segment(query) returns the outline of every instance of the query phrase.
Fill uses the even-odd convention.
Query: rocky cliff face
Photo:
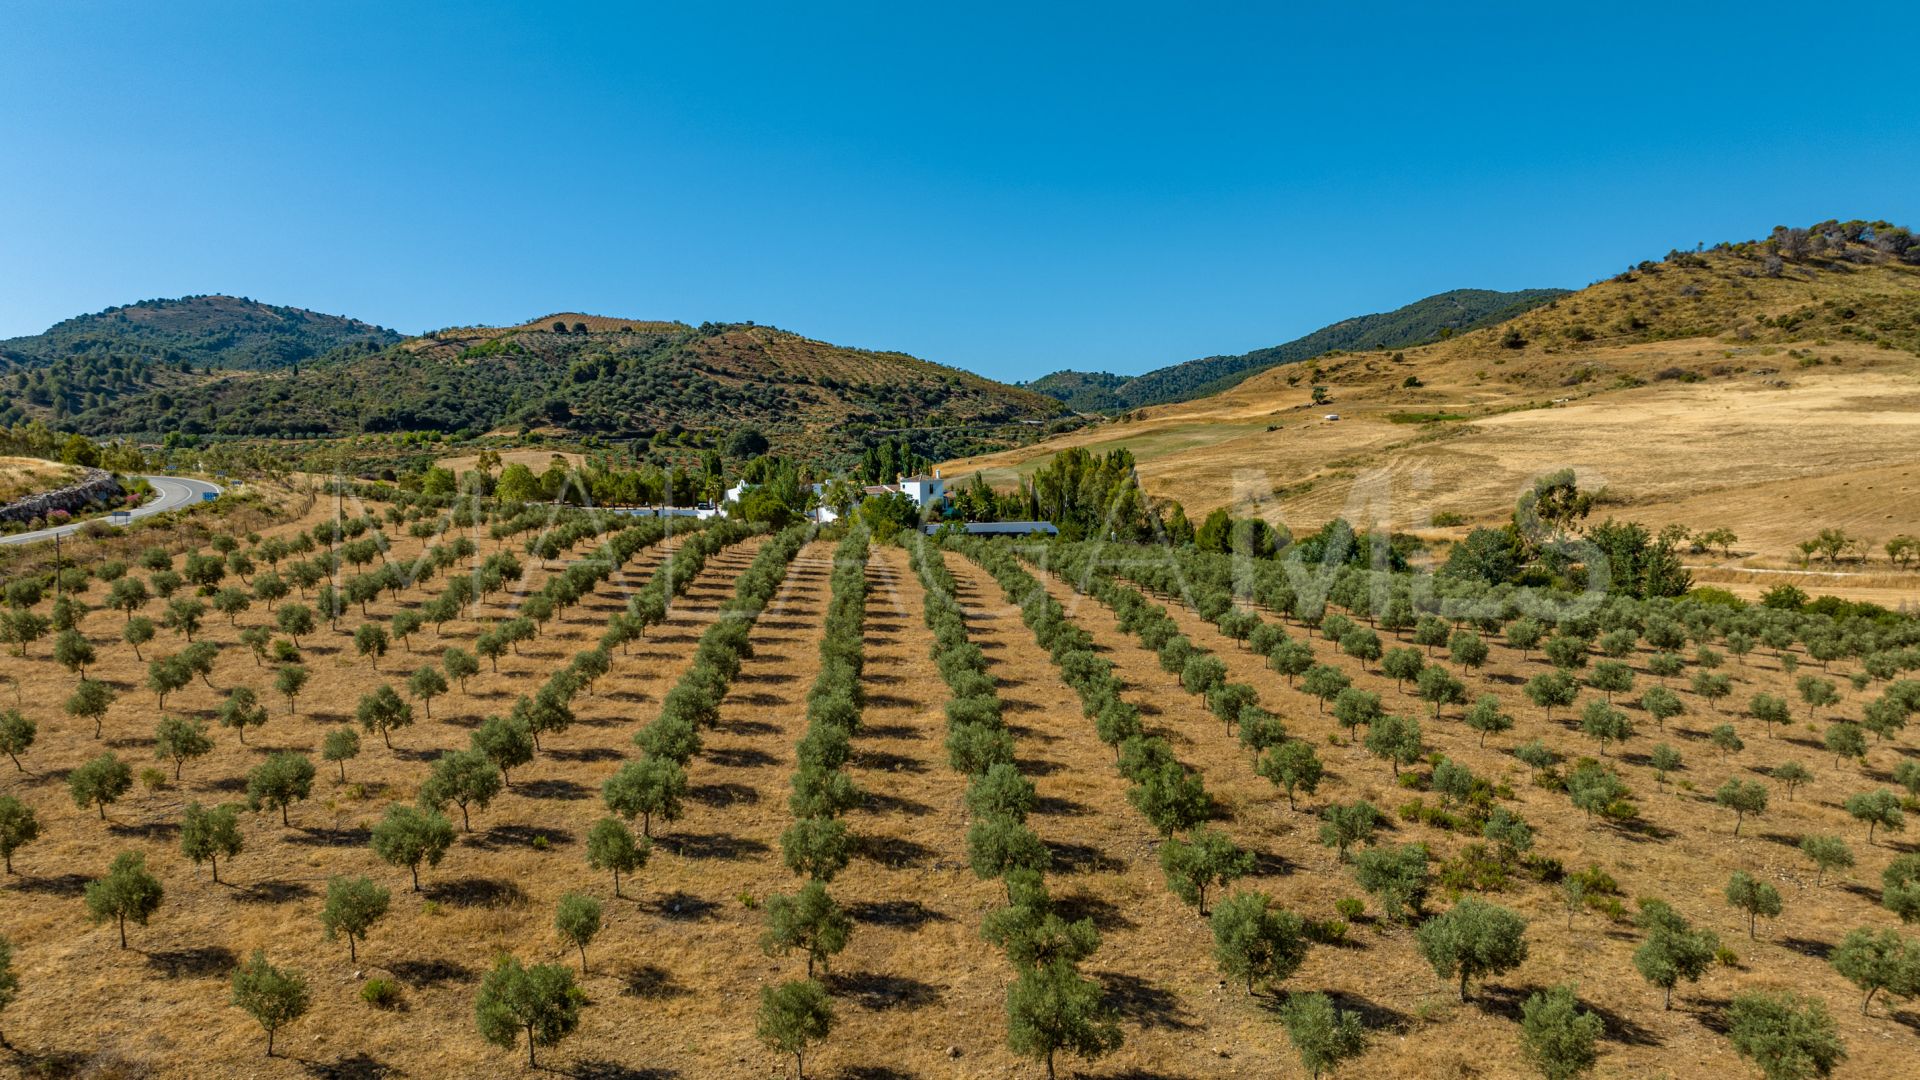
[[[0,520],[27,521],[44,518],[56,511],[79,512],[94,504],[118,499],[124,493],[119,479],[109,472],[97,469],[87,469],[79,480],[62,488],[27,496],[0,507]]]

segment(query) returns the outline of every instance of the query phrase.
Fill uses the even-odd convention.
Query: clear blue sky
[[[1772,225],[1861,216],[1920,225],[1920,82],[1912,72],[1920,21],[1913,5],[1607,4],[1581,15],[1553,5],[1323,5],[1285,14],[1275,5],[634,4],[42,2],[0,3],[0,336],[35,332],[63,317],[141,298],[221,291],[352,315],[411,332],[452,324],[512,322],[561,309],[688,320],[758,320],[849,345],[901,349],[1011,381],[1067,366],[1132,372],[1183,359],[1274,344],[1334,320],[1455,287],[1578,286],[1674,247],[1761,235]]]

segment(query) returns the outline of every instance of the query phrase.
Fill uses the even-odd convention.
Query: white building
[[[944,483],[937,468],[931,476],[921,475],[899,478],[897,489],[908,496],[918,507],[925,508],[941,501],[945,498]]]

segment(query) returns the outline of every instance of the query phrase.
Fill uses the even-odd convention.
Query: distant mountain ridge
[[[1570,290],[1549,288],[1511,291],[1460,289],[1436,294],[1394,310],[1345,319],[1286,343],[1241,354],[1212,356],[1167,366],[1133,377],[1073,371],[1055,372],[1026,385],[1083,412],[1110,412],[1193,399],[1219,393],[1260,372],[1282,364],[1308,359],[1332,351],[1402,348],[1431,342],[1444,336],[1502,322],[1567,294]]]
[[[188,364],[197,368],[273,370],[309,360],[343,347],[384,348],[403,340],[403,334],[355,319],[224,295],[202,295],[142,301],[64,320],[39,334],[0,340],[0,354],[12,367],[46,365],[76,357],[139,358],[165,365]]]

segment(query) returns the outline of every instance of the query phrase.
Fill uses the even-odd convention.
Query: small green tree
[[[1904,816],[1896,796],[1884,788],[1872,792],[1858,793],[1848,797],[1844,805],[1846,812],[1855,819],[1868,825],[1868,844],[1872,845],[1875,829],[1884,828],[1891,832],[1904,831]]]
[[[39,838],[40,832],[39,822],[34,811],[14,795],[0,796],[0,862],[4,863],[5,873],[14,873],[11,861],[13,854],[21,848]]]
[[[555,924],[556,930],[564,942],[577,948],[580,954],[582,978],[587,974],[586,947],[600,931],[602,924],[602,909],[599,901],[591,895],[574,890],[562,895],[557,906]]]
[[[4,1012],[17,996],[20,984],[19,977],[13,966],[13,945],[7,938],[0,936],[0,1014]],[[0,1048],[9,1048],[10,1046],[3,1033],[0,1033]]]
[[[163,901],[164,893],[161,882],[146,870],[144,852],[128,851],[114,857],[106,876],[88,883],[85,888],[85,901],[90,921],[97,926],[110,920],[117,923],[121,948],[127,948],[126,923],[130,920],[144,927]]]
[[[1058,959],[1050,964],[1023,969],[1007,993],[1008,1045],[1016,1053],[1044,1062],[1049,1080],[1055,1077],[1054,1056],[1065,1051],[1090,1061],[1120,1048],[1122,1034],[1105,1002],[1101,984],[1082,976],[1070,962]]]
[[[1358,1056],[1365,1050],[1366,1033],[1357,1014],[1336,1008],[1328,997],[1321,993],[1291,994],[1281,1012],[1281,1019],[1305,1069],[1315,1079],[1347,1059]]]
[[[106,807],[123,796],[132,787],[132,772],[130,767],[110,752],[86,762],[74,769],[68,776],[69,791],[76,805],[83,809],[97,806],[101,820],[106,819]]]
[[[1425,844],[1414,843],[1392,848],[1369,848],[1358,853],[1353,860],[1356,881],[1380,902],[1382,909],[1390,918],[1401,919],[1418,916],[1430,883],[1428,866],[1429,852]]]
[[[179,717],[163,717],[155,728],[155,757],[162,760],[171,760],[175,767],[175,781],[179,780],[184,762],[212,752],[213,746],[205,721]]]
[[[24,772],[24,768],[19,759],[20,755],[28,752],[37,738],[37,724],[15,708],[0,712],[0,753],[5,753],[16,767],[16,771]]]
[[[1503,710],[1498,696],[1489,694],[1481,696],[1467,712],[1464,719],[1468,727],[1479,734],[1478,745],[1484,747],[1487,736],[1491,734],[1500,734],[1512,729],[1514,722],[1512,716]]]
[[[510,717],[495,716],[488,717],[470,736],[471,747],[485,755],[500,772],[503,786],[511,787],[510,769],[532,763],[535,751],[532,733],[524,722]]]
[[[528,1068],[537,1068],[535,1047],[556,1045],[577,1028],[585,995],[575,984],[571,970],[561,965],[537,965],[525,968],[516,957],[502,956],[483,981],[475,1005],[477,1027],[485,1040],[508,1050],[514,1049],[523,1033],[528,1041]]]
[[[1578,686],[1573,677],[1563,670],[1556,670],[1536,675],[1525,684],[1524,691],[1529,700],[1543,709],[1550,719],[1554,708],[1570,706],[1578,696]]]
[[[370,733],[379,732],[385,745],[391,750],[390,735],[392,731],[411,725],[414,721],[412,709],[390,686],[383,684],[374,691],[362,696],[356,708],[356,719],[364,730]]]
[[[775,894],[766,901],[766,926],[761,941],[763,951],[769,956],[784,955],[796,949],[806,955],[808,980],[813,978],[816,962],[824,969],[831,957],[844,950],[852,931],[852,920],[827,892],[825,884],[817,880],[808,882],[792,895]]]
[[[794,1056],[797,1080],[804,1080],[805,1055],[813,1044],[823,1041],[830,1035],[834,1022],[834,1013],[831,1000],[824,987],[812,979],[788,981],[777,986],[762,986],[756,1022],[756,1033],[763,1043],[777,1054]]]
[[[1534,992],[1522,1003],[1521,1042],[1525,1057],[1546,1080],[1571,1080],[1591,1070],[1597,1061],[1596,1042],[1605,1029],[1602,1019],[1590,1011],[1580,1009],[1572,986],[1558,985],[1545,992]]]
[[[1831,954],[1829,960],[1835,971],[1852,982],[1864,992],[1860,1011],[1865,1015],[1875,994],[1884,990],[1890,996],[1904,998],[1920,997],[1920,943],[1903,937],[1894,930],[1883,930],[1877,934],[1869,929],[1857,929],[1849,932]]]
[[[1208,915],[1207,897],[1209,889],[1216,886],[1223,887],[1251,872],[1254,865],[1254,855],[1237,847],[1227,835],[1215,829],[1204,827],[1192,830],[1187,840],[1169,839],[1160,846],[1159,860],[1169,888],[1177,897],[1196,906],[1202,918]]]
[[[634,873],[645,866],[651,855],[651,841],[643,838],[637,842],[625,824],[615,817],[600,819],[589,831],[587,845],[587,857],[590,867],[597,870],[610,870],[613,876],[616,898],[621,897],[620,875]]]
[[[1809,835],[1803,837],[1799,845],[1801,852],[1816,865],[1816,886],[1821,885],[1824,874],[1829,871],[1851,868],[1855,861],[1850,849],[1842,839],[1836,836]]]
[[[450,822],[440,814],[401,804],[388,806],[384,817],[373,829],[371,839],[373,850],[384,861],[395,866],[405,866],[411,871],[413,891],[420,892],[418,870],[423,861],[430,867],[436,867],[455,841],[455,834]]]
[[[1789,761],[1773,768],[1769,774],[1773,779],[1786,785],[1788,799],[1792,799],[1795,787],[1813,780],[1811,772],[1803,765],[1797,762]]]
[[[835,818],[800,818],[784,830],[780,839],[783,864],[793,872],[821,882],[830,881],[850,864],[854,851],[854,840],[845,822]]]
[[[1728,1036],[1737,1052],[1757,1065],[1768,1080],[1802,1080],[1830,1075],[1834,1067],[1847,1055],[1823,1001],[1790,993],[1749,992],[1735,996],[1727,1012]]]
[[[1695,930],[1664,901],[1644,901],[1635,923],[1650,935],[1632,957],[1635,967],[1647,982],[1663,990],[1663,1008],[1670,1010],[1673,990],[1680,981],[1697,981],[1715,960],[1719,947],[1718,937],[1708,930]]]
[[[304,1015],[310,1007],[310,991],[306,979],[297,971],[276,968],[268,962],[262,950],[255,950],[249,961],[235,969],[231,982],[230,1002],[256,1019],[267,1033],[266,1055],[272,1058],[274,1037],[278,1029]]]
[[[1790,721],[1790,712],[1787,702],[1783,699],[1767,693],[1757,693],[1750,699],[1748,711],[1751,716],[1762,722],[1769,737],[1772,737],[1773,725],[1779,724],[1784,725]]]
[[[259,701],[256,692],[248,686],[237,686],[231,690],[218,711],[218,721],[221,726],[233,729],[244,746],[246,732],[247,727],[262,727],[268,720],[268,711]]]
[[[66,712],[77,719],[93,721],[95,738],[101,737],[103,719],[116,697],[114,691],[103,682],[95,680],[83,680],[66,701],[64,707]]]
[[[1351,685],[1351,679],[1337,668],[1324,664],[1316,664],[1305,672],[1301,682],[1301,689],[1319,700],[1319,711],[1324,713],[1326,705]]]
[[[202,862],[210,862],[214,882],[219,883],[218,860],[222,855],[232,858],[242,850],[244,840],[238,822],[237,807],[225,803],[208,810],[196,801],[188,804],[184,812],[180,832],[181,852],[196,865]]]
[[[1590,700],[1582,711],[1581,720],[1581,731],[1596,742],[1604,758],[1608,742],[1622,742],[1633,735],[1633,726],[1626,714],[1601,700]]]
[[[1525,938],[1526,921],[1514,911],[1467,896],[1447,912],[1423,923],[1416,932],[1417,947],[1441,978],[1451,979],[1458,974],[1460,1001],[1467,1002],[1469,979],[1510,971],[1526,959],[1528,950]]]
[[[275,691],[287,699],[290,715],[295,714],[298,695],[302,692],[309,678],[309,674],[306,668],[298,664],[285,664],[276,671],[274,683]]]
[[[377,671],[378,661],[389,651],[390,643],[387,631],[377,623],[364,623],[356,629],[353,638],[357,654],[368,658],[373,669]]]
[[[1296,791],[1310,795],[1316,792],[1324,773],[1324,768],[1311,744],[1302,739],[1289,739],[1270,748],[1258,763],[1256,771],[1285,792],[1290,809],[1296,809]]]
[[[346,780],[344,768],[346,762],[358,756],[361,751],[361,742],[359,733],[350,728],[343,727],[330,730],[323,739],[322,759],[337,764],[339,779],[343,784]]]
[[[501,790],[502,783],[500,771],[485,754],[477,750],[444,752],[436,761],[429,775],[420,788],[419,802],[425,808],[439,813],[449,801],[462,809],[463,831],[471,832],[469,811],[472,806],[484,810]]]
[[[1759,881],[1744,871],[1734,871],[1725,891],[1726,902],[1731,906],[1749,915],[1749,932],[1750,940],[1756,937],[1757,917],[1776,917],[1781,913],[1782,905],[1779,893],[1772,885]]]
[[[282,751],[270,755],[265,762],[250,771],[247,777],[247,804],[250,810],[279,810],[284,826],[290,826],[288,807],[309,797],[316,772],[314,765],[306,756],[294,751]]]
[[[1736,824],[1733,835],[1738,836],[1745,816],[1752,815],[1757,817],[1767,809],[1768,793],[1766,787],[1756,781],[1745,781],[1735,778],[1727,781],[1717,789],[1714,796],[1716,803],[1736,813]]]
[[[389,891],[362,874],[354,877],[334,876],[329,878],[321,919],[328,941],[343,935],[349,941],[350,960],[357,962],[357,941],[364,941],[373,925],[386,915],[391,899]]]
[[[449,646],[442,655],[442,664],[448,677],[455,680],[464,694],[467,690],[467,680],[478,674],[480,669],[477,658],[467,651],[456,646]]]
[[[651,820],[656,814],[669,822],[680,819],[687,790],[686,774],[677,762],[649,756],[626,764],[603,784],[603,800],[609,809],[628,819],[640,816],[643,822],[643,835],[651,840]]]
[[[1224,898],[1215,908],[1209,923],[1214,938],[1213,957],[1223,974],[1243,982],[1250,995],[1259,981],[1284,981],[1298,969],[1305,957],[1308,946],[1304,922],[1296,915],[1274,906],[1270,896],[1252,889]]]
[[[1319,839],[1322,845],[1335,848],[1341,862],[1347,862],[1349,848],[1357,844],[1369,842],[1381,823],[1381,813],[1368,801],[1361,799],[1352,804],[1330,803],[1323,811]]]

